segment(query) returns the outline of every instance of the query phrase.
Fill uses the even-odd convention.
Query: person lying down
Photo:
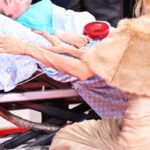
[[[17,21],[27,27],[36,30],[44,31],[50,34],[52,34],[58,37],[59,39],[72,45],[79,48],[85,46],[87,43],[89,39],[88,37],[83,35],[83,29],[84,25],[92,21],[95,21],[95,17],[89,13],[87,12],[77,12],[70,10],[66,10],[63,8],[55,5],[49,0],[42,0],[33,4],[31,4],[32,0],[23,0],[25,1],[19,0],[12,0],[6,1],[2,0],[0,3],[0,10],[1,14],[3,14]]]
[[[74,46],[79,48],[83,47],[87,44],[89,39],[88,37],[83,35],[83,29],[86,24],[90,22],[95,21],[95,17],[88,12],[84,11],[85,12],[78,12],[70,10],[67,10],[54,4],[49,0],[42,0],[38,2],[30,5],[28,9],[24,12],[22,14],[16,21],[20,23],[27,27],[35,30],[44,31],[48,33],[56,36],[61,40]]]
[[[78,54],[80,59],[64,56],[27,43],[13,38],[5,37],[0,38],[0,53],[8,53],[20,55],[29,55],[46,64],[64,72],[75,76],[83,80],[87,79],[96,74],[102,76],[107,82],[113,86],[118,87],[128,92],[128,96],[129,100],[128,105],[124,114],[124,118],[119,120],[114,119],[104,120],[94,120],[77,123],[68,126],[60,130],[56,135],[49,150],[92,150],[146,150],[150,145],[150,107],[150,79],[149,81],[150,73],[150,31],[149,27],[150,21],[150,9],[150,0],[143,0],[144,15],[136,19],[127,20],[127,19],[121,21],[117,29],[107,38],[98,44],[89,51]],[[24,49],[21,49],[15,46],[14,42],[20,43],[20,46],[24,45]],[[58,59],[62,63],[55,63],[54,57]],[[68,50],[65,52],[70,54],[73,52]],[[12,50],[12,46],[16,47]]]
[[[78,35],[83,33],[83,26],[87,23],[91,21],[95,21],[95,19],[90,13],[86,12],[81,13],[68,10],[68,11],[51,3],[51,0],[43,0],[30,6],[32,0],[27,0],[23,1],[19,0],[14,0],[6,1],[2,0],[0,3],[0,13],[10,17],[15,20],[31,29],[41,30],[45,31],[49,33],[58,34],[59,38],[64,37],[69,40],[64,42],[72,43],[70,42],[73,41],[72,45],[79,47],[85,46],[88,42],[88,38]],[[25,57],[21,57],[15,56],[1,55],[1,60],[7,64],[7,68],[1,70],[0,83],[0,89],[4,89],[6,91],[13,89],[18,83],[27,79],[34,73],[37,68],[36,64],[31,61],[34,61],[30,58]],[[49,41],[45,40],[40,40],[42,37],[35,35],[28,30],[16,24],[1,16],[1,30],[0,35],[13,35],[22,39],[28,41],[35,43],[42,46],[48,46],[50,45]],[[55,70],[51,68],[49,68],[44,65],[40,64],[45,72],[51,77],[56,80],[64,82],[68,82],[76,80],[76,78],[63,74],[62,74]],[[83,20],[83,22],[79,24],[77,20]],[[5,81],[3,81],[3,77],[5,74]],[[9,29],[11,23],[11,28],[15,29]],[[16,29],[16,33],[12,30]],[[1,64],[1,67],[6,65]],[[72,33],[77,33],[75,35]],[[39,14],[39,10],[41,10]],[[9,62],[8,58],[9,56]]]
[[[116,88],[111,87],[104,83],[103,79],[99,77],[94,77],[90,79],[85,81],[81,81],[77,80],[79,73],[71,75],[71,71],[75,71],[76,66],[80,66],[82,68],[79,72],[83,74],[87,74],[85,69],[82,69],[84,65],[79,63],[79,60],[75,61],[70,58],[65,58],[68,62],[70,72],[66,72],[67,68],[63,57],[63,61],[61,56],[56,55],[56,52],[61,53],[67,53],[67,51],[70,51],[69,44],[65,49],[60,47],[60,42],[63,42],[57,40],[58,46],[51,47],[51,49],[49,49],[51,45],[48,40],[38,34],[31,32],[31,30],[26,28],[14,21],[0,14],[0,29],[1,27],[0,34],[2,36],[10,36],[10,35],[23,40],[26,42],[30,42],[36,45],[40,46],[49,47],[48,49],[55,52],[52,57],[51,61],[53,61],[53,65],[51,67],[47,67],[51,64],[44,62],[40,63],[37,58],[33,59],[33,57],[17,55],[9,54],[0,54],[0,62],[1,60],[0,67],[0,90],[4,89],[5,91],[9,91],[17,86],[21,82],[29,78],[33,73],[39,69],[38,66],[40,66],[42,73],[46,73],[49,77],[61,82],[72,82],[73,86],[78,94],[88,103],[97,114],[103,118],[111,118],[113,117],[118,118],[122,118],[122,113],[126,107],[127,102],[127,98],[126,93],[121,91]],[[11,44],[15,43],[15,45],[12,45],[14,52],[16,47],[20,47],[23,53],[23,44],[21,41],[14,41],[12,36],[11,40]],[[81,53],[85,51],[74,48],[73,47],[71,51],[75,57],[80,57]],[[53,36],[48,36],[47,34],[44,36],[50,40],[54,38]],[[40,54],[35,50],[32,51],[36,54]],[[46,52],[46,56],[48,54],[45,50],[42,52]],[[62,64],[61,68],[59,71],[60,65]],[[71,67],[72,63],[75,67]],[[16,45],[21,43],[22,45]],[[66,69],[64,72],[64,66]],[[83,76],[81,79],[85,78]],[[54,42],[57,39],[55,38]],[[25,44],[26,46],[29,44]],[[43,56],[43,54],[40,55]],[[10,26],[11,23],[11,28]]]
[[[73,81],[77,79],[69,75],[61,73],[52,68],[48,67],[47,66],[28,56],[20,56],[9,54],[0,54],[0,80],[0,89],[5,91],[9,91],[16,87],[18,83],[19,83],[31,77],[32,74],[38,70],[38,68],[37,63],[41,67],[41,71],[45,73],[52,78],[58,81],[67,82]],[[46,39],[42,36],[33,32],[29,29],[14,21],[9,18],[2,15],[0,15],[0,36],[13,36],[36,45],[48,47],[52,44]]]
[[[64,57],[64,56],[27,43],[14,38],[4,37],[0,38],[1,53],[10,53],[20,55],[28,55],[33,57],[48,65],[70,74],[74,75],[83,80],[87,79],[96,74],[102,76],[107,82],[113,86],[117,86],[127,92],[129,100],[128,105],[124,114],[124,118],[119,120],[115,119],[103,120],[97,120],[86,121],[69,125],[58,132],[54,138],[49,150],[92,150],[146,150],[150,145],[150,124],[149,126],[150,118],[150,84],[149,80],[150,74],[150,50],[150,32],[149,28],[150,18],[149,14],[138,18],[129,20],[127,19],[121,21],[117,29],[107,38],[95,46],[89,51],[82,53],[81,51],[78,59],[71,57]],[[23,46],[24,50],[14,46],[16,42]],[[54,63],[54,57],[58,59],[62,63]],[[72,54],[72,52],[68,48],[67,53]],[[12,46],[14,47],[12,52]]]
[[[117,29],[107,38],[93,48],[89,52],[80,53],[79,58],[81,59],[70,58],[62,56],[32,45],[32,49],[29,50],[27,44],[23,42],[27,47],[22,51],[16,48],[12,51],[11,47],[13,39],[9,38],[0,38],[1,53],[9,53],[32,56],[45,63],[65,72],[76,76],[81,79],[86,79],[96,74],[101,76],[106,79],[107,83],[111,84],[112,86],[116,86],[128,92],[128,96],[129,100],[127,108],[124,114],[124,119],[120,120],[111,119],[109,120],[97,120],[87,121],[70,125],[60,130],[56,135],[50,148],[52,150],[62,149],[69,150],[91,150],[101,150],[99,149],[108,150],[146,150],[150,145],[150,124],[149,126],[150,118],[150,84],[149,80],[150,74],[150,41],[150,29],[149,31],[150,18],[149,14],[138,18],[129,20],[127,19],[121,21]],[[61,59],[63,64],[53,64],[54,62],[53,56]],[[67,52],[71,54],[72,52],[68,50]],[[76,61],[78,65],[74,66]],[[80,75],[76,73],[80,71]]]
[[[4,89],[6,91],[10,90],[17,86],[18,83],[27,79],[38,69],[37,64],[42,69],[42,73],[46,73],[47,75],[55,80],[62,82],[72,82],[73,87],[76,91],[92,108],[101,118],[110,118],[114,117],[117,118],[122,118],[122,113],[126,107],[127,101],[127,94],[116,88],[111,87],[105,83],[103,79],[99,77],[93,77],[85,81],[79,81],[76,77],[66,74],[62,73],[63,68],[59,71],[58,71],[40,63],[30,57],[24,56],[17,56],[5,54],[1,54],[0,60],[2,60],[0,72],[0,89]],[[77,36],[71,33],[82,34],[83,30],[83,26],[87,23],[95,20],[96,19],[87,12],[75,12],[70,10],[66,10],[53,4],[48,0],[44,0],[37,3],[33,5],[29,6],[32,0],[27,0],[23,1],[19,0],[10,0],[7,2],[2,0],[0,3],[0,12],[7,16],[8,16],[26,26],[33,29],[42,30],[51,33],[51,29],[55,28],[55,34],[57,30],[60,33],[67,32],[71,35],[66,37],[70,40],[72,36],[79,37],[78,40],[72,40],[77,45],[72,44],[77,47],[82,47],[87,41],[82,37],[78,35]],[[14,35],[26,41],[28,41],[41,46],[45,46],[49,45],[48,41],[43,39],[30,31],[22,27],[3,18],[2,25],[1,29],[5,31],[2,35]],[[68,44],[67,49],[60,52],[60,42],[57,38],[57,42],[59,46],[55,46],[51,51],[65,53],[70,49]],[[80,53],[83,51],[72,48],[71,47],[74,57],[79,57]],[[55,65],[51,66],[54,67],[60,65],[57,57],[53,55],[53,60]],[[56,39],[55,37],[48,35],[44,36],[49,40],[54,42]],[[91,41],[86,47],[90,47],[98,41]],[[78,61],[74,61],[74,65],[78,65]],[[11,24],[12,29],[7,28]],[[42,10],[39,15],[39,10]],[[79,42],[83,40],[85,42]],[[65,62],[61,62],[62,65]],[[3,76],[5,75],[5,81]],[[19,42],[14,41],[18,44]],[[74,70],[73,68],[69,70]],[[17,11],[13,11],[17,9]],[[24,13],[22,17],[22,13]],[[66,46],[65,44],[62,45]],[[11,7],[8,6],[11,5]],[[55,38],[55,40],[52,39]],[[17,47],[17,45],[14,46]]]
[[[4,1],[1,1],[0,12],[6,15],[10,15],[6,13],[11,13],[11,17],[14,19],[16,19],[21,15],[24,13],[24,15],[18,19],[18,22],[23,24],[33,29],[40,29],[45,31],[45,30],[50,32],[51,26],[48,28],[49,23],[50,25],[52,22],[54,27],[55,25],[55,33],[57,34],[56,30],[60,31],[61,29],[61,33],[65,34],[66,35],[62,37],[66,37],[70,40],[72,36],[76,38],[75,39],[71,41],[75,42],[77,47],[80,45],[80,46],[84,46],[88,42],[88,38],[83,38],[79,35],[78,34],[82,32],[81,29],[84,25],[90,21],[91,21],[95,20],[93,16],[88,13],[84,13],[84,15],[90,16],[83,20],[86,22],[81,24],[81,28],[80,25],[76,26],[76,22],[78,19],[83,17],[83,14],[80,18],[78,12],[76,16],[73,11],[67,13],[66,17],[70,15],[70,14],[74,14],[76,17],[70,16],[72,19],[70,23],[72,27],[66,22],[65,23],[67,24],[60,25],[58,26],[59,22],[57,23],[58,20],[63,22],[63,14],[67,11],[62,8],[54,5],[48,0],[43,0],[33,5],[32,4],[26,13],[23,12],[30,6],[28,1],[32,2],[30,1],[32,0],[28,0],[24,2],[18,1],[19,2],[13,1],[9,1],[9,3],[7,3],[6,7],[2,7],[4,6]],[[36,65],[31,58],[14,56],[2,55],[0,57],[2,62],[5,62],[3,66],[3,63],[1,64],[1,68],[3,68],[1,71],[0,80],[1,86],[0,84],[0,89],[5,89],[3,90],[8,91],[12,89],[20,82],[24,80],[29,78],[37,69]],[[37,38],[36,35],[28,30],[10,21],[2,16],[1,15],[1,33],[0,35],[13,35],[20,38],[24,39],[24,40],[32,42],[41,46],[50,46],[50,45],[49,41],[41,39],[42,37],[41,38],[38,34]],[[68,75],[62,74],[59,72],[51,68],[49,68],[44,65],[40,64],[40,65],[45,72],[51,77],[56,80],[64,82],[68,82],[76,80],[76,78]],[[38,16],[38,14],[33,12],[40,10],[38,9],[43,8],[42,14],[39,16],[44,18],[38,19],[42,22],[38,22],[35,20]],[[21,7],[18,11],[16,15],[14,11],[16,7]],[[58,15],[58,10],[63,13],[59,17]],[[77,36],[72,34],[74,32],[78,32]],[[11,27],[15,29],[9,29],[9,25],[12,24]],[[3,76],[6,76],[5,81],[3,80]],[[14,10],[11,6],[10,8],[9,5],[14,6]],[[67,32],[73,32],[69,34],[69,38]],[[5,64],[7,64],[7,69],[6,67],[4,68]],[[13,30],[17,29],[16,33]],[[31,16],[29,14],[33,15],[33,17],[29,17]],[[22,5],[27,5],[25,10],[25,8],[26,7]],[[52,18],[53,17],[51,15],[56,16]],[[10,72],[9,70],[11,70],[11,74]],[[5,32],[2,31],[3,29]],[[62,31],[65,30],[65,32]],[[23,30],[25,31],[20,31]]]

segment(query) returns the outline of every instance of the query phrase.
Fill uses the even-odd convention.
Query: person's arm
[[[80,80],[84,80],[94,75],[93,74],[93,73],[85,63],[78,59],[73,58],[54,53],[50,51],[48,51],[40,47],[37,47],[33,45],[27,45],[29,46],[25,54],[26,55],[32,56],[34,58],[47,65],[58,70],[59,71],[69,74],[70,74],[80,79]]]
[[[49,47],[47,47],[45,48],[56,53],[63,54],[67,54],[73,56],[77,58],[80,58],[86,51],[83,49],[79,49],[75,47],[65,43],[59,39],[59,38],[54,35],[51,35],[46,32],[40,31],[33,31],[36,33],[41,35],[47,39],[50,43],[52,43],[53,46]]]
[[[8,53],[20,55],[28,55],[47,65],[48,66],[58,70],[59,71],[72,75],[80,79],[80,80],[84,80],[94,75],[93,73],[85,63],[78,59],[73,58],[54,53],[45,49],[34,45],[29,43],[24,42],[15,38],[7,37],[3,38],[0,38],[0,53]]]
[[[88,44],[89,38],[86,36],[82,35],[73,33],[65,32],[56,32],[55,35],[57,37],[62,41],[71,45],[78,48],[82,48],[82,47],[86,46],[87,42]]]
[[[86,54],[86,50],[82,49],[78,49],[72,46],[66,46],[68,45],[64,46],[66,45],[62,46],[55,46],[47,48],[47,49],[56,53],[63,54],[67,54],[73,56],[77,58],[80,58],[85,52]]]

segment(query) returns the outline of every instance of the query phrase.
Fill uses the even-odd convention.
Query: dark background
[[[135,2],[135,0],[124,0],[124,6],[123,10],[124,14],[124,17],[128,17],[129,18],[133,16],[133,12],[132,12]],[[72,0],[52,0],[53,3],[63,7],[67,8],[69,2],[74,1]],[[37,2],[41,0],[33,0],[32,3],[36,3]]]

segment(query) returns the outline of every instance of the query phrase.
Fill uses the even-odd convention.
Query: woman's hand
[[[51,35],[48,33],[41,31],[33,31],[36,33],[41,35],[46,38],[49,42],[51,42],[53,46],[60,47],[60,48],[63,47],[61,48],[65,47],[72,48],[70,47],[74,48],[72,47],[77,48],[81,48],[85,46],[91,39],[89,37],[85,36],[72,33],[62,32],[58,32],[54,34],[56,35]]]
[[[25,52],[28,48],[27,49],[28,45],[28,44],[24,42],[23,41],[18,39],[14,37],[6,36],[8,37],[0,37],[0,53],[7,53],[19,55],[23,55],[27,54]]]
[[[53,46],[63,46],[65,43],[61,41],[61,40],[54,35],[52,35],[46,32],[42,31],[33,30],[33,32],[42,36],[48,40]]]
[[[86,36],[73,33],[63,32],[59,32],[55,33],[55,34],[60,40],[73,46],[77,48],[81,48],[86,46],[91,39],[90,38]]]
[[[36,33],[42,36],[48,40],[52,45],[51,47],[42,47],[53,52],[61,54],[64,53],[72,54],[70,53],[68,52],[74,51],[78,51],[80,50],[75,47],[69,44],[65,43],[59,39],[59,38],[54,35],[51,35],[45,32],[41,31],[33,31]]]

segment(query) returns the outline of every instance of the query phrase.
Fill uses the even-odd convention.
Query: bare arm
[[[3,53],[8,53],[20,55],[27,55],[31,56],[41,62],[47,65],[48,66],[58,70],[59,71],[72,75],[82,80],[84,80],[94,75],[93,74],[93,73],[85,63],[78,59],[72,58],[73,57],[68,57],[55,53],[52,52],[40,47],[38,47],[32,44],[24,42],[20,40],[14,38],[8,37],[4,37],[6,38],[0,38],[0,47],[4,49],[1,49],[0,52]]]
[[[87,42],[88,44],[89,38],[86,36],[82,35],[73,33],[65,32],[56,32],[55,35],[57,37],[62,41],[71,45],[78,48],[82,48],[82,47],[86,46]]]
[[[32,45],[32,46],[30,45],[25,54],[31,56],[36,59],[45,64],[62,72],[73,75],[82,80],[84,80],[94,75],[93,74],[93,73],[85,63],[78,59],[77,59],[70,57],[65,56],[45,50],[45,49],[38,47]]]
[[[54,35],[51,35],[45,32],[41,31],[33,31],[36,33],[41,35],[47,39],[47,40],[51,42],[53,46],[47,48],[47,47],[45,48],[56,53],[62,54],[66,53],[64,54],[68,54],[77,58],[80,58],[85,52],[85,50],[84,49],[80,49],[73,46],[65,43],[59,39],[59,38]],[[73,33],[72,36],[74,35]],[[63,35],[66,36],[68,35]],[[65,34],[67,34],[66,32]]]
[[[65,44],[67,45],[61,46],[56,46],[47,48],[47,49],[56,53],[63,54],[67,54],[73,56],[77,58],[80,58],[86,51],[83,49],[78,49],[72,46]]]

